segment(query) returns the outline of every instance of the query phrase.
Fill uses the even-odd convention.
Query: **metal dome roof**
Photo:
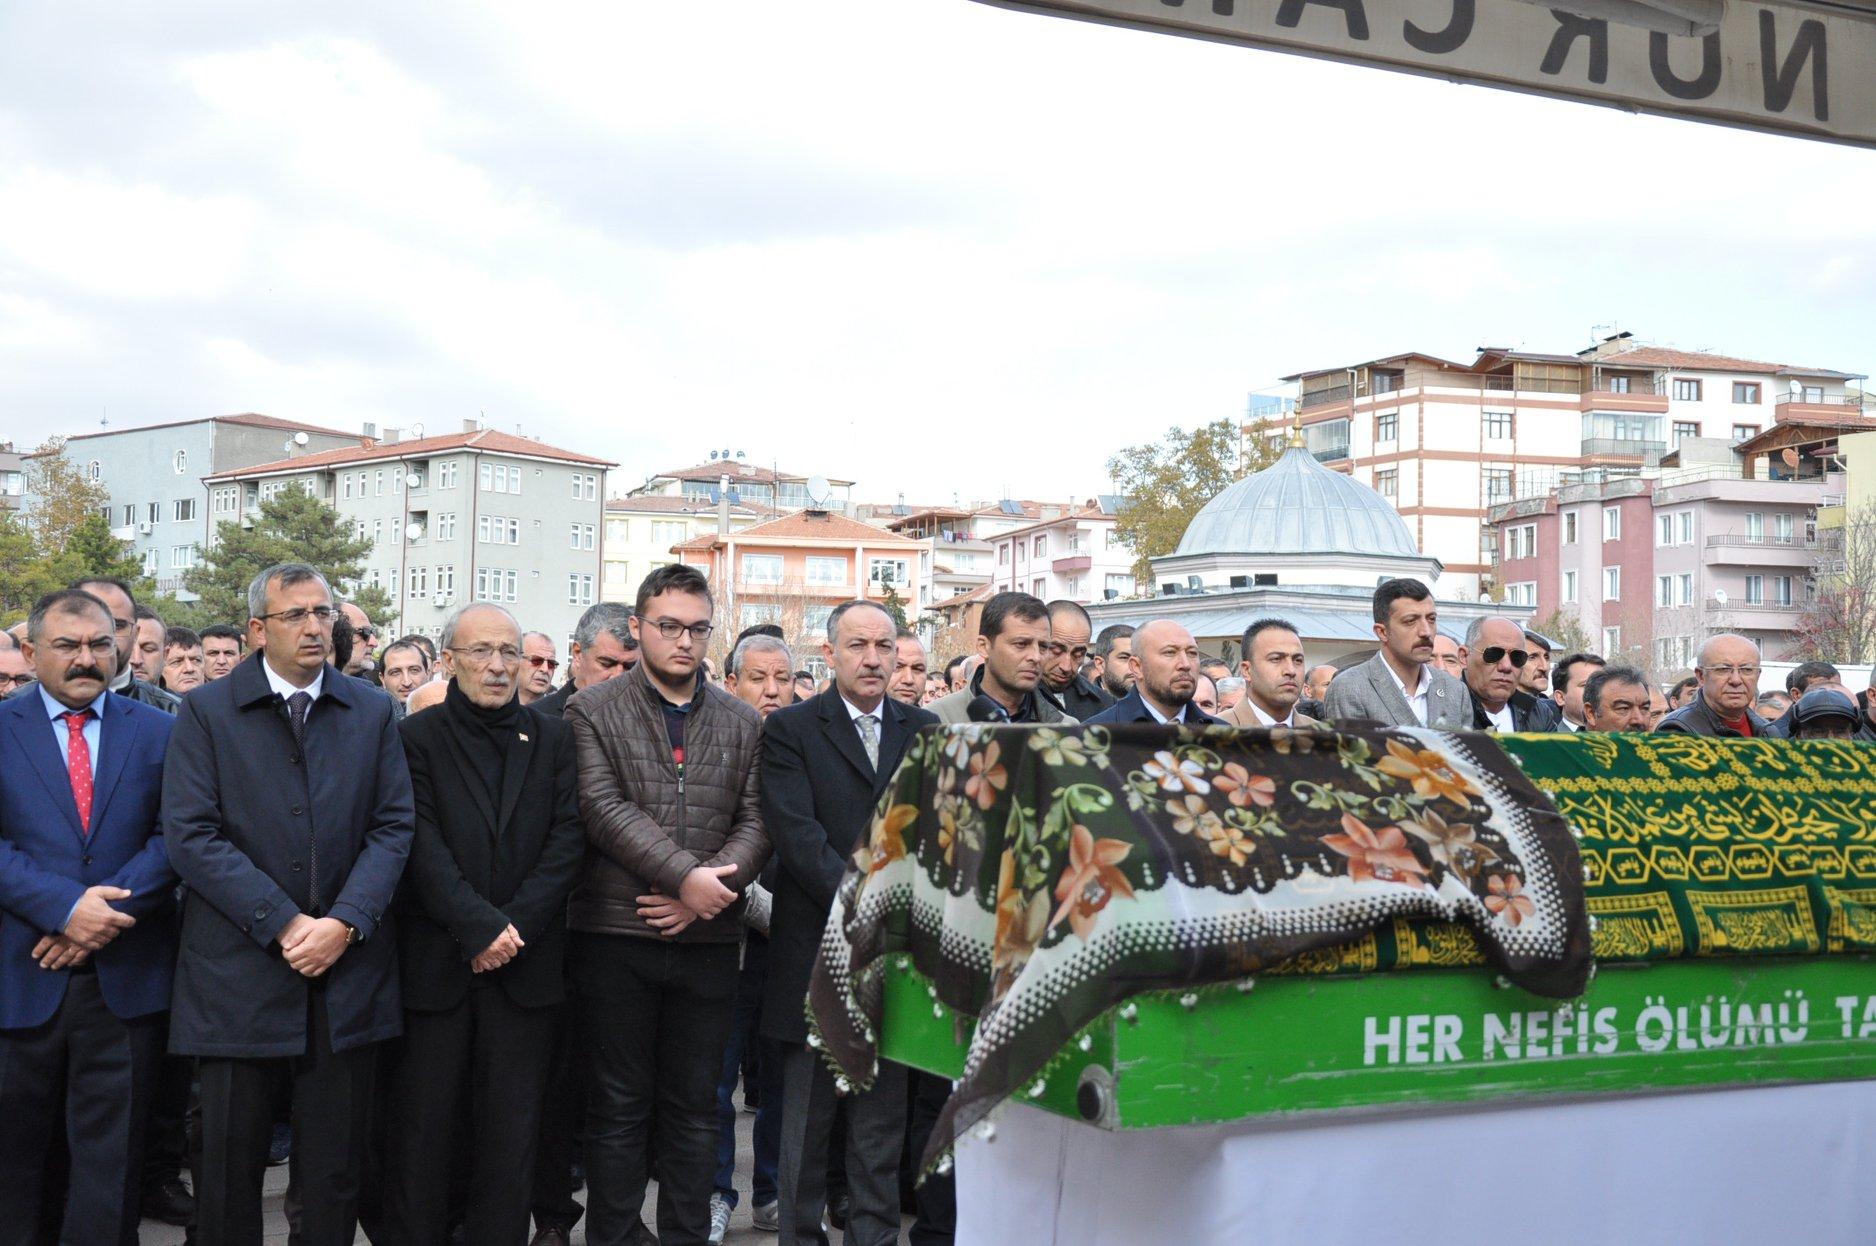
[[[1187,527],[1174,556],[1217,554],[1344,554],[1421,557],[1403,517],[1374,490],[1348,476],[1327,469],[1306,449],[1292,446],[1270,467],[1234,483],[1205,505]]]

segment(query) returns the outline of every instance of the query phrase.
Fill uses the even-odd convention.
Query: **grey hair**
[[[556,647],[553,638],[546,633],[536,630],[524,632],[521,637],[521,641],[524,646],[526,641],[529,637],[539,637],[547,641],[552,646]]]
[[[1524,630],[1520,624],[1504,616],[1487,615],[1475,618],[1468,624],[1464,643],[1469,650],[1477,647],[1483,635],[1486,625],[1493,621],[1501,621],[1519,630],[1522,636]]]
[[[756,634],[745,637],[733,650],[726,665],[726,675],[736,675],[741,671],[748,656],[755,653],[768,652],[780,652],[792,671],[793,661],[791,650],[784,642],[770,635]]]
[[[1215,681],[1216,687],[1220,696],[1228,695],[1245,687],[1245,679],[1235,676],[1228,676]]]
[[[464,605],[451,614],[443,625],[439,642],[439,649],[449,649],[453,647],[454,637],[462,619],[469,613],[484,610],[499,611],[520,633],[520,625],[514,615],[503,606],[492,602],[477,601]]]
[[[628,626],[633,612],[626,604],[613,602],[601,602],[591,607],[582,614],[575,628],[573,639],[583,650],[592,648],[602,632],[613,636],[623,647],[632,648],[634,643]]]
[[[247,594],[250,620],[259,618],[267,613],[267,591],[275,581],[284,589],[315,580],[325,589],[329,602],[332,597],[330,585],[324,574],[311,565],[297,562],[274,564],[260,572],[250,583]]]

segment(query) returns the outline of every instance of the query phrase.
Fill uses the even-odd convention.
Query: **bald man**
[[[1654,730],[1723,737],[1764,737],[1768,723],[1751,709],[1762,667],[1760,652],[1751,640],[1735,634],[1723,634],[1710,637],[1701,647],[1696,665],[1697,688],[1690,702],[1661,719]]]
[[[1140,627],[1132,637],[1133,662],[1137,677],[1131,690],[1112,706],[1086,719],[1088,724],[1147,723],[1214,724],[1222,721],[1201,711],[1193,702],[1198,687],[1200,654],[1195,639],[1187,629],[1171,620],[1159,619]]]
[[[1521,672],[1533,658],[1522,625],[1501,616],[1488,616],[1472,620],[1461,653],[1473,711],[1474,729],[1499,732],[1535,732],[1556,730],[1561,711],[1554,700],[1533,696],[1519,685]]]

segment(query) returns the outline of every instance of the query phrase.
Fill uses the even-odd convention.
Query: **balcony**
[[[1604,411],[1620,413],[1666,414],[1669,409],[1669,399],[1665,392],[1658,390],[1650,392],[1591,390],[1582,394],[1579,405],[1582,411]]]
[[[1775,418],[1779,421],[1794,419],[1812,419],[1833,420],[1853,419],[1863,414],[1861,394],[1795,396],[1788,394],[1775,400]]]
[[[1084,573],[1091,569],[1091,554],[1071,554],[1071,555],[1055,559],[1051,565],[1053,572],[1057,574],[1069,574]]]
[[[1811,569],[1819,546],[1816,540],[1793,539],[1781,541],[1768,537],[1755,538],[1741,534],[1720,534],[1705,538],[1706,560],[1709,564],[1755,567]]]
[[[113,539],[126,542],[133,541],[138,534],[137,525],[133,523],[110,528],[110,534]]]
[[[1734,626],[1745,630],[1766,631],[1793,631],[1798,627],[1804,608],[1800,603],[1740,603],[1730,602],[1723,606],[1713,606],[1710,611],[1716,622],[1723,626]]]
[[[1647,462],[1657,461],[1667,451],[1665,442],[1657,441],[1607,437],[1584,438],[1581,443],[1581,453],[1585,458],[1604,457],[1634,458]]]

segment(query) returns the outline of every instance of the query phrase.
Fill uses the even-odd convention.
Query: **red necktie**
[[[82,731],[92,716],[90,709],[66,712],[65,716],[69,732],[68,771],[75,802],[86,837],[89,838],[93,795],[93,771],[89,748]]]

